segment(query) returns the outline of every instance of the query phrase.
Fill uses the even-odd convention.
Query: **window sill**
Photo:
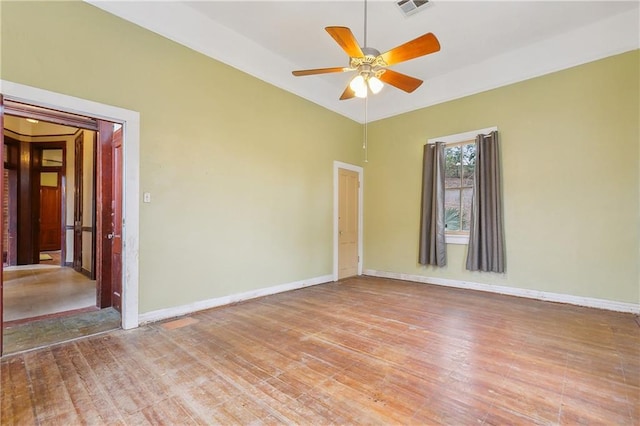
[[[469,237],[468,235],[455,235],[451,234],[447,235],[445,233],[445,242],[448,244],[455,244],[468,245]]]

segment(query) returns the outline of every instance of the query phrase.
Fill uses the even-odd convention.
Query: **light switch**
[[[151,193],[149,192],[144,192],[143,195],[143,202],[146,203],[150,203],[151,201]]]

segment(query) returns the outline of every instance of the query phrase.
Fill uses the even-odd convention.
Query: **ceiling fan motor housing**
[[[366,58],[366,56],[368,56],[375,57],[373,58],[380,56],[380,52],[377,49],[368,47],[362,47],[361,49]]]
[[[365,56],[359,57],[350,57],[350,68],[357,70],[359,74],[365,77],[373,76],[378,77],[384,72],[384,67],[387,65],[382,58],[379,51],[376,49],[368,47],[360,48]]]

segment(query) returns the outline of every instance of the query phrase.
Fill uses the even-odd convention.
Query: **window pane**
[[[63,164],[63,149],[44,149],[42,152],[42,166],[47,167],[61,167]]]
[[[473,188],[467,188],[462,190],[462,220],[461,227],[462,225],[462,230],[466,231],[470,231],[471,210],[473,195]]]
[[[476,148],[474,143],[470,144],[464,145],[463,149],[462,158],[463,180],[463,186],[473,186],[474,178],[475,166],[476,152]]]
[[[462,146],[454,146],[456,147],[445,148],[445,188],[455,187],[459,187],[461,182],[460,180],[461,168]]]
[[[445,229],[448,231],[456,231],[460,230],[460,189],[445,189]]]

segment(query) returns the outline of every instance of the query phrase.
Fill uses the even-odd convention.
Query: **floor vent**
[[[428,0],[402,0],[395,2],[401,11],[405,16],[409,16],[414,14],[421,10],[425,10],[427,8],[423,7],[428,3]]]

